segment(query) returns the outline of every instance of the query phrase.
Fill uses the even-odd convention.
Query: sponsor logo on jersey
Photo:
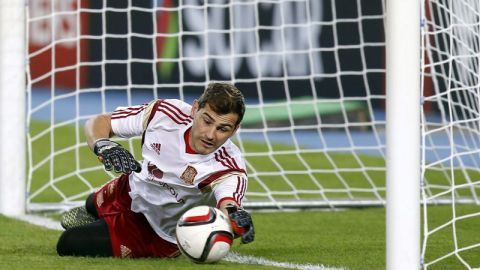
[[[178,203],[185,203],[185,200],[181,198],[179,198],[179,193],[172,187],[166,183],[164,182],[158,182],[158,184],[168,190],[170,193],[175,199]]]
[[[166,189],[175,199],[178,203],[185,203],[185,199],[179,198],[180,194],[172,187],[166,183],[161,181],[160,179],[162,179],[164,174],[164,172],[160,169],[150,162],[148,164],[148,173],[147,180]]]
[[[187,184],[192,185],[193,185],[194,179],[197,174],[197,170],[193,167],[189,165],[182,174],[180,178]]]
[[[161,145],[160,143],[151,143],[150,145],[153,150],[158,154],[156,155],[160,155]]]
[[[148,178],[151,180],[158,179],[162,179],[164,174],[163,171],[150,162],[148,164]]]

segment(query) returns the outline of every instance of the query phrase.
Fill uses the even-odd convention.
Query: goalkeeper
[[[233,85],[226,83],[210,83],[200,97],[191,105],[175,99],[154,100],[148,104],[129,107],[119,107],[113,113],[99,115],[86,122],[85,129],[87,143],[107,170],[113,170],[122,175],[113,179],[88,197],[84,206],[71,209],[62,216],[61,224],[66,229],[59,238],[57,245],[58,255],[65,256],[165,257],[174,257],[180,254],[176,244],[175,233],[176,223],[180,216],[189,209],[198,205],[210,205],[218,207],[229,216],[234,234],[241,239],[242,244],[254,241],[254,229],[251,216],[241,208],[247,186],[247,180],[245,164],[240,151],[230,140],[239,127],[245,111],[243,94]],[[131,153],[119,144],[109,139],[114,135],[124,138],[142,136],[142,161],[135,160]]]

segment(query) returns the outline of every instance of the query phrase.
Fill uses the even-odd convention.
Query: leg
[[[110,237],[107,224],[104,220],[100,219],[86,225],[68,229],[62,233],[57,244],[57,253],[61,256],[93,256],[108,257],[113,255]]]
[[[94,195],[92,192],[87,198],[84,206],[76,207],[71,209],[63,214],[61,218],[61,224],[64,229],[70,229],[76,227],[85,225],[93,222],[98,219],[98,215],[96,209],[94,205]]]
[[[108,226],[113,256],[122,258],[129,257],[173,257],[179,255],[179,251],[177,246],[159,237],[150,225],[143,214],[139,213],[134,213],[131,209],[131,199],[129,193],[130,189],[128,175],[123,175],[111,181],[105,185],[91,197],[86,201],[86,207],[91,214],[94,207],[100,219],[104,221]]]
[[[89,213],[87,211],[85,207],[86,206],[80,206],[71,209],[63,214],[61,218],[61,226],[65,229],[71,229],[71,228],[83,226],[93,222],[97,220],[97,218]]]
[[[96,218],[98,218],[98,214],[94,204],[94,192],[87,197],[85,204],[85,207],[88,213],[92,215]]]

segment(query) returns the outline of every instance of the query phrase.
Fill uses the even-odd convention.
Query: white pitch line
[[[63,230],[63,229],[60,224],[60,222],[47,217],[32,215],[23,215],[21,216],[14,216],[13,218],[27,222],[35,225],[44,227],[55,230]]]
[[[348,268],[339,268],[331,267],[315,264],[302,264],[283,262],[279,262],[260,257],[257,257],[249,255],[241,255],[235,252],[230,252],[223,260],[230,262],[243,264],[247,264],[269,266],[289,269],[308,270],[345,270]],[[34,215],[15,216],[14,218],[36,225],[44,227],[55,230],[63,230],[60,224],[60,222],[47,217],[38,216]]]
[[[276,267],[289,269],[310,270],[346,270],[346,268],[339,268],[331,267],[315,264],[300,264],[284,262],[279,262],[260,257],[258,257],[247,255],[241,255],[234,252],[230,252],[223,260],[230,262],[245,264],[250,264]]]

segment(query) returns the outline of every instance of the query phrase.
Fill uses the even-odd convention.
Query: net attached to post
[[[423,40],[425,52],[423,71],[424,76],[423,99],[424,112],[422,116],[423,150],[422,176],[423,220],[423,234],[422,257],[424,269],[434,269],[447,261],[457,261],[459,269],[470,269],[480,266],[474,262],[480,250],[480,237],[465,237],[470,229],[480,226],[479,190],[480,186],[480,99],[479,83],[480,5],[477,1],[425,1],[424,15]],[[435,242],[451,242],[451,250],[440,250],[435,248]]]

